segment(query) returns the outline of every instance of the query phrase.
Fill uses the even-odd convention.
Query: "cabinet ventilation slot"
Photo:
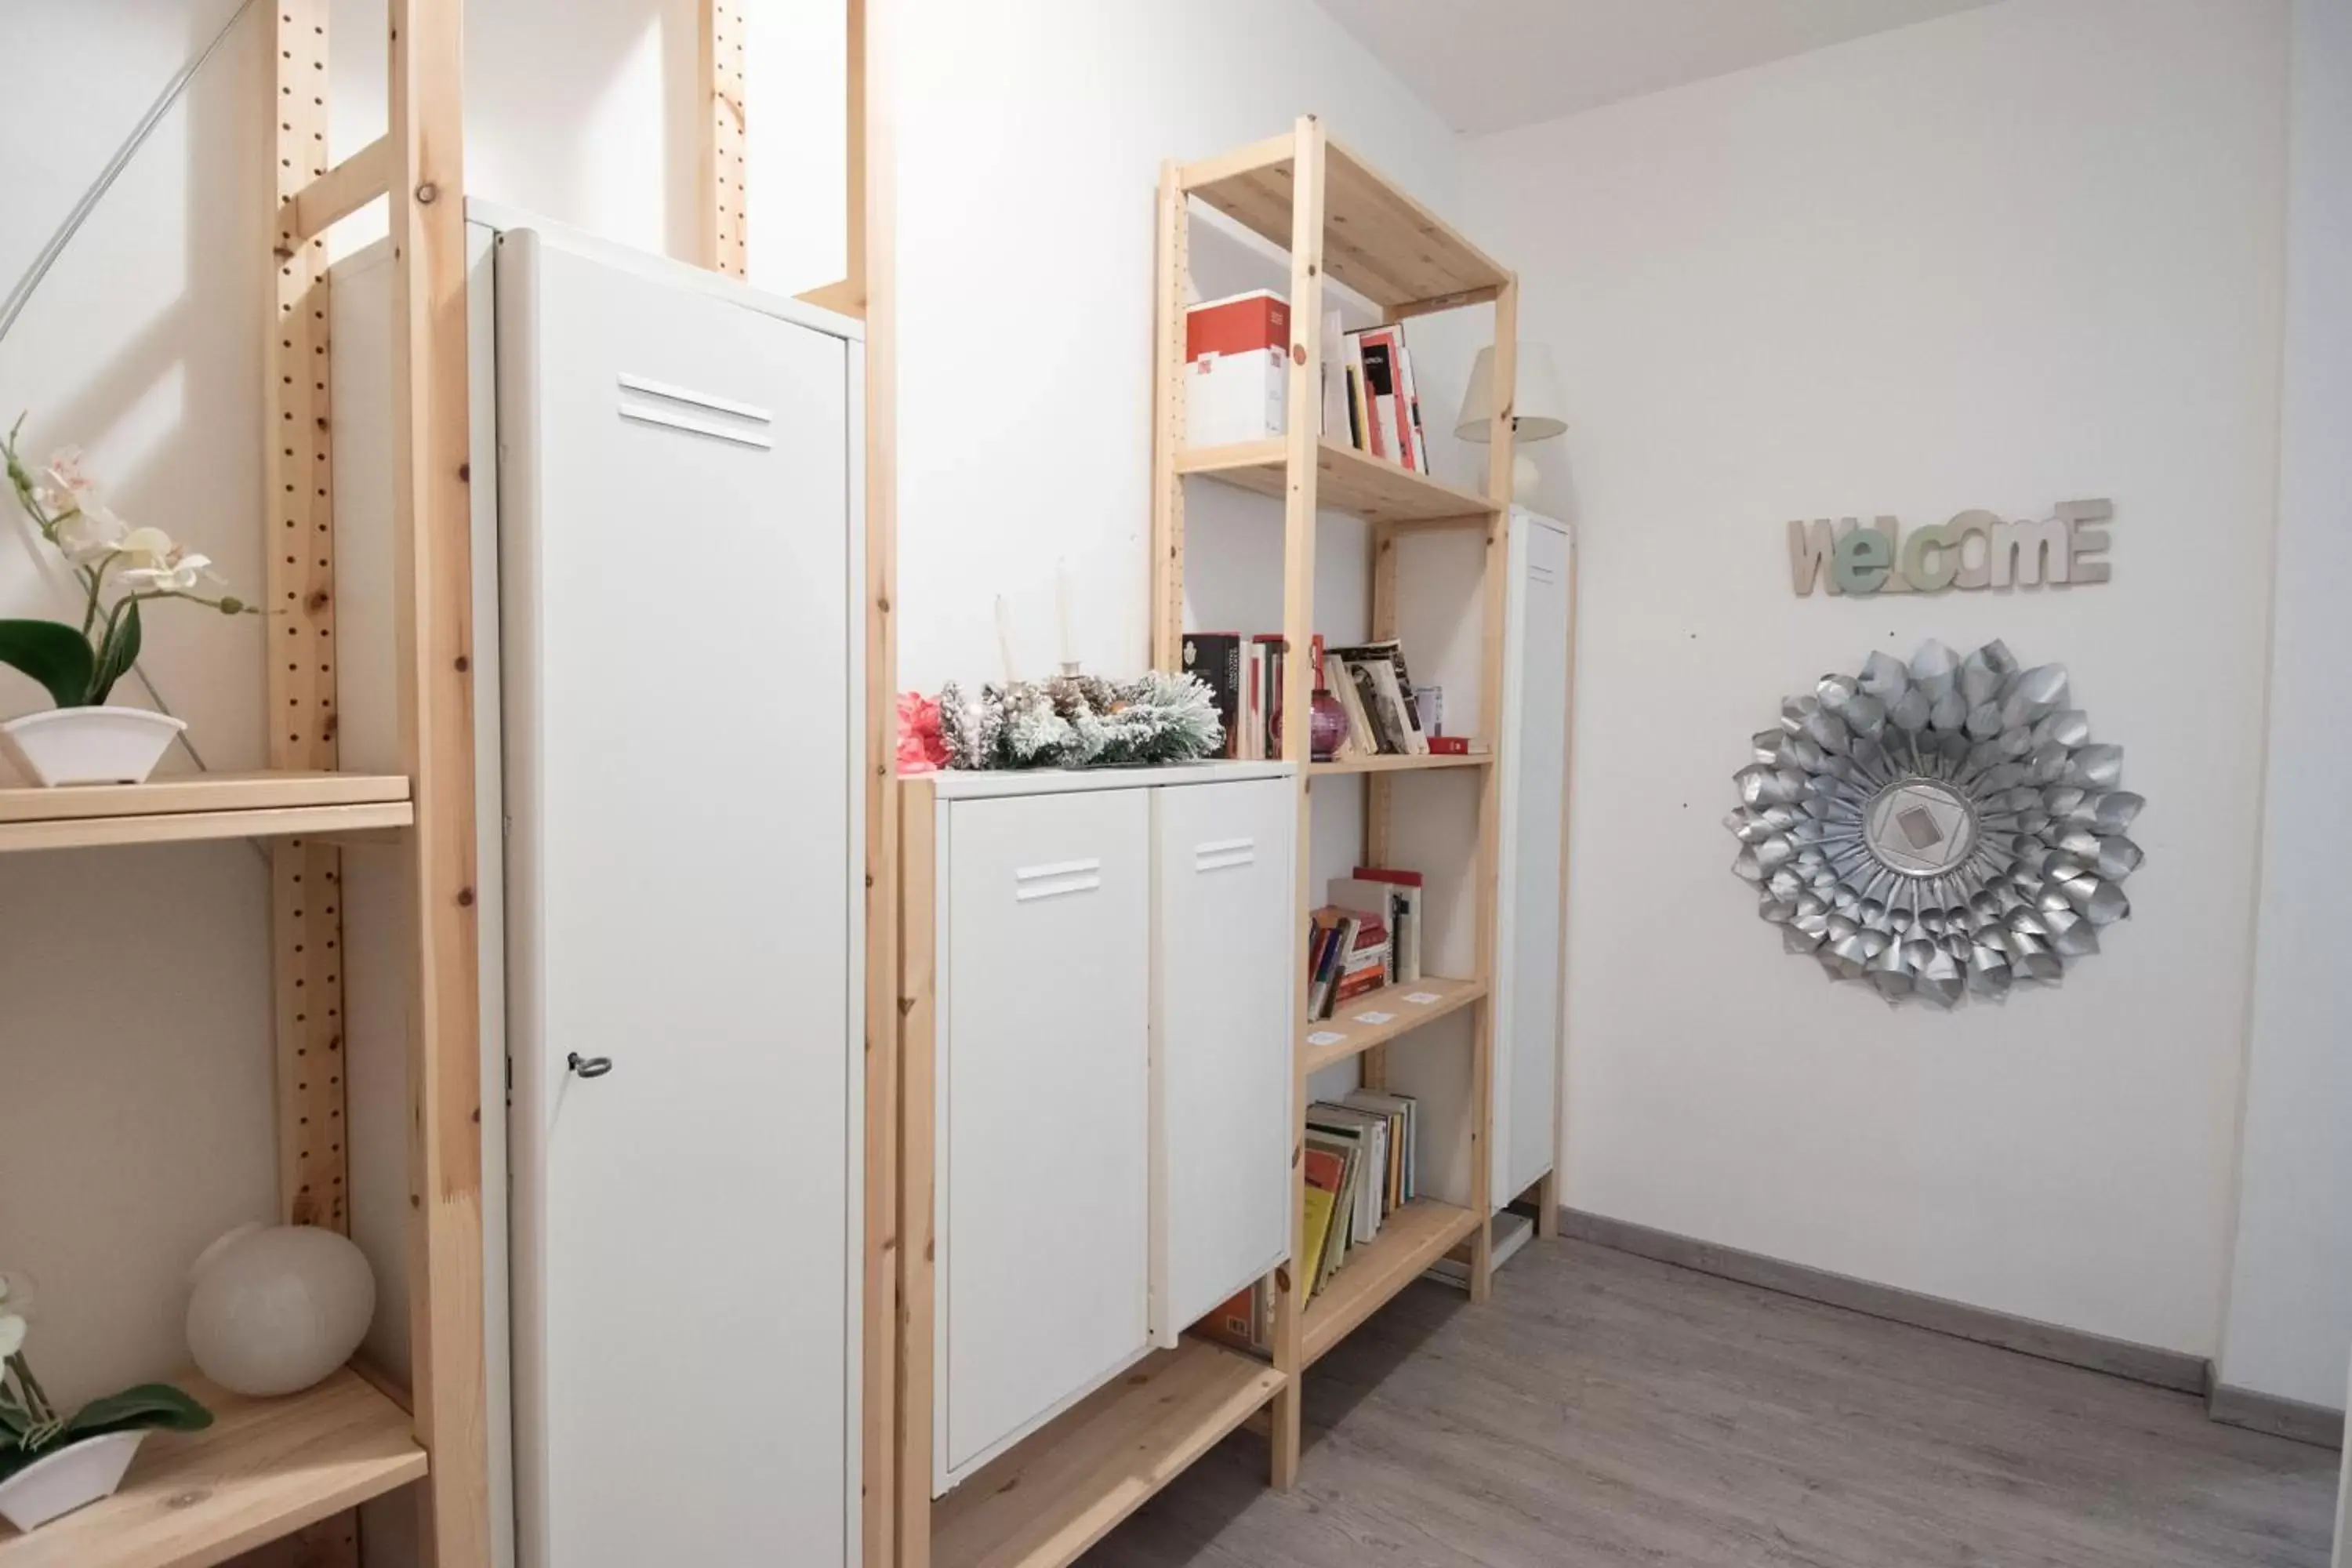
[[[773,423],[771,410],[625,373],[616,377],[622,393],[616,408],[622,417],[641,423],[656,425],[761,449],[772,449],[773,440],[765,431]],[[702,410],[719,418],[703,417],[685,410]]]
[[[1195,870],[1202,872],[1248,866],[1255,862],[1254,838],[1243,837],[1200,844],[1195,850]]]
[[[1016,901],[1024,901],[1097,889],[1102,884],[1098,858],[1015,868]]]

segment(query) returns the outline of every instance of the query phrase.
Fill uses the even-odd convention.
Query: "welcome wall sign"
[[[2061,502],[2049,519],[2008,522],[1980,509],[1961,512],[1944,524],[1923,527],[1903,535],[1894,516],[1880,516],[1868,527],[1855,519],[1792,521],[1787,524],[1792,585],[1797,595],[1811,595],[1817,583],[1825,583],[1828,594],[1852,595],[2105,583],[2111,578],[2108,523],[2115,512],[2109,500],[2093,499]]]

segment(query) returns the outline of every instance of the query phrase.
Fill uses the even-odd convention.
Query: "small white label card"
[[[1327,1047],[1342,1043],[1346,1037],[1343,1034],[1328,1031],[1318,1031],[1309,1034],[1307,1037],[1307,1043],[1314,1047]]]
[[[1378,1026],[1384,1025],[1393,1021],[1396,1015],[1385,1012],[1369,1011],[1355,1016],[1355,1021],[1368,1025]]]
[[[1440,998],[1437,994],[1423,992],[1415,992],[1405,994],[1403,1000],[1410,1003],[1425,1005],[1437,1002]]]

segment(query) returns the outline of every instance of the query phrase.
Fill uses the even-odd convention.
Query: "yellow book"
[[[1335,1198],[1333,1193],[1309,1184],[1304,1188],[1305,1252],[1303,1277],[1310,1282],[1310,1296],[1320,1285],[1320,1265],[1331,1225]]]

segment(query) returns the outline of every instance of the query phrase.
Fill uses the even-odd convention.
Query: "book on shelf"
[[[1392,1160],[1387,1174],[1390,1210],[1417,1198],[1417,1101],[1411,1097],[1359,1089],[1341,1097],[1340,1104],[1389,1118],[1392,1150],[1402,1152]]]
[[[1280,729],[1283,703],[1286,641],[1278,634],[1260,634],[1251,638],[1244,656],[1244,719],[1245,733],[1240,756],[1245,760],[1273,760],[1280,758]]]
[[[1332,906],[1376,911],[1388,930],[1386,980],[1391,984],[1417,982],[1421,977],[1421,918],[1423,880],[1420,872],[1358,866],[1351,878],[1333,879],[1328,886],[1328,900]]]
[[[1199,678],[1208,689],[1223,731],[1223,741],[1217,755],[1237,760],[1242,739],[1242,638],[1238,633],[1186,633],[1181,643],[1181,656],[1183,670]]]
[[[1340,311],[1332,309],[1325,312],[1320,347],[1320,433],[1327,438],[1344,437],[1351,447],[1356,442],[1347,339]]]
[[[1313,911],[1308,946],[1309,1020],[1330,1018],[1337,1005],[1387,984],[1391,940],[1383,917],[1370,911],[1327,905]]]
[[[1290,332],[1288,301],[1272,290],[1262,289],[1188,307],[1186,313],[1185,442],[1189,447],[1202,447],[1276,437],[1286,434]]]
[[[1340,1195],[1345,1206],[1334,1217],[1347,1222],[1346,1243],[1350,1247],[1375,1240],[1388,1206],[1385,1201],[1391,1127],[1387,1116],[1331,1101],[1318,1101],[1310,1106],[1306,1119],[1308,1136],[1354,1142],[1359,1156],[1354,1180]]]
[[[1340,1195],[1347,1186],[1349,1150],[1310,1145],[1303,1157],[1304,1252],[1302,1273],[1312,1295],[1344,1255],[1344,1237],[1334,1239],[1341,1215]]]
[[[1243,1288],[1192,1327],[1203,1336],[1233,1347],[1263,1355],[1271,1353],[1270,1314],[1263,1279]]]

